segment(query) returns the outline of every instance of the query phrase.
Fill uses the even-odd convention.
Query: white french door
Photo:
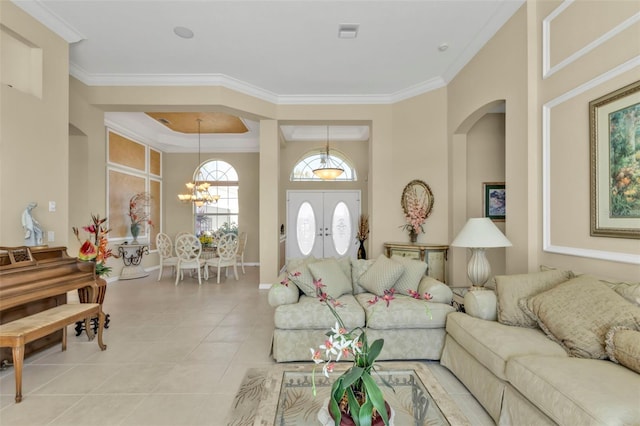
[[[357,242],[355,238],[360,211],[360,191],[292,191],[287,191],[287,232],[286,255],[287,259],[311,256],[318,258],[349,256],[355,258],[357,250]]]

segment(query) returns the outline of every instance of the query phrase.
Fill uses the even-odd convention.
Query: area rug
[[[268,368],[250,368],[247,372],[241,383],[240,387],[234,399],[233,403],[224,423],[228,426],[253,426],[255,415],[263,393],[265,381],[268,372]]]

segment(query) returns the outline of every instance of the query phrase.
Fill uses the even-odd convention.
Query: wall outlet
[[[55,212],[56,210],[56,202],[54,201],[49,201],[49,212]]]
[[[49,231],[48,230],[47,235],[48,242],[53,242],[55,237],[54,231]]]

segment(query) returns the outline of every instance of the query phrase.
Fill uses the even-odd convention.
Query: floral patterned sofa
[[[310,348],[316,347],[324,341],[326,331],[335,326],[336,321],[329,308],[316,297],[316,288],[313,281],[320,279],[325,286],[322,290],[340,302],[339,314],[348,329],[366,328],[369,341],[383,338],[385,343],[378,360],[407,359],[422,359],[439,360],[443,349],[446,316],[455,309],[451,306],[452,292],[448,286],[426,275],[426,263],[400,257],[388,258],[383,255],[371,260],[338,259],[332,258],[323,259],[307,258],[288,261],[285,273],[280,277],[281,281],[295,272],[297,277],[286,285],[279,282],[273,285],[269,291],[269,302],[274,308],[275,327],[272,344],[272,356],[277,362],[306,361],[311,359]],[[368,302],[376,297],[383,296],[388,289],[395,289],[394,298],[389,304],[379,303],[372,305]],[[428,301],[411,297],[417,293],[423,295],[428,292],[432,298]]]

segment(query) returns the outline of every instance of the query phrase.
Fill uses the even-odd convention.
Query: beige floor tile
[[[213,365],[191,364],[178,364],[165,374],[152,393],[160,393],[177,394],[184,393],[213,393],[219,390],[220,385],[219,383],[227,367],[227,363],[223,363],[217,366]]]
[[[34,365],[29,365],[23,366],[22,379],[22,391],[23,395],[28,395],[47,383],[69,371],[74,367],[70,364],[56,365]],[[4,376],[0,379],[0,394],[15,395],[15,377],[12,370],[11,374]]]
[[[144,398],[144,395],[87,395],[53,421],[50,425],[61,426],[108,426],[119,425],[125,418],[131,414]]]
[[[185,359],[185,361],[191,363],[215,364],[226,363],[231,363],[238,351],[241,344],[237,342],[201,342]]]
[[[109,378],[117,373],[119,366],[109,365],[100,365],[82,364],[76,366],[62,374],[35,390],[32,394],[43,395],[83,395],[87,394],[105,382]]]
[[[197,414],[194,421],[194,426],[229,426],[225,422],[226,414],[231,408],[235,395],[222,393],[214,393],[210,395],[211,400],[216,402],[209,404],[205,404]]]
[[[150,393],[158,384],[173,366],[173,364],[126,364],[118,368],[118,371],[101,385],[95,388],[91,393],[96,394],[129,394]]]
[[[4,426],[6,425],[17,426],[36,426],[47,425],[63,413],[75,405],[82,397],[80,396],[54,396],[48,395],[44,396],[34,395],[29,395],[24,397],[21,403],[9,405],[0,410],[0,424]]]
[[[216,403],[211,401],[209,395],[199,394],[158,394],[146,396],[130,415],[125,418],[120,424],[124,426],[128,425],[135,426],[172,426],[191,425],[195,424],[198,414],[206,403]]]

